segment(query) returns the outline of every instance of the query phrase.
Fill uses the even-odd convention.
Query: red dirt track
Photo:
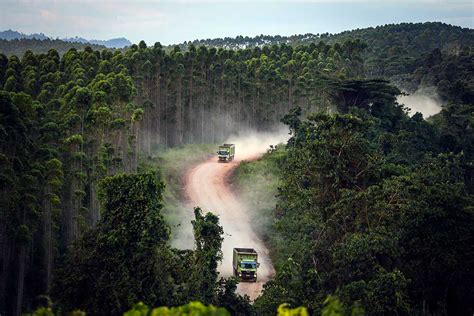
[[[187,172],[185,181],[186,185],[185,190],[190,203],[193,207],[198,206],[202,208],[204,212],[209,211],[219,216],[221,224],[224,230],[224,240],[222,248],[223,252],[223,260],[221,264],[218,268],[221,276],[228,277],[232,275],[232,252],[234,247],[255,248],[258,253],[258,260],[260,264],[258,271],[258,278],[257,282],[240,282],[237,288],[237,293],[248,295],[252,301],[261,293],[263,284],[271,278],[275,272],[269,257],[268,250],[262,241],[252,229],[247,211],[230,189],[230,185],[229,178],[234,170],[242,160],[250,160],[258,158],[259,154],[242,154],[235,160],[228,163],[219,163],[216,156],[194,167]]]

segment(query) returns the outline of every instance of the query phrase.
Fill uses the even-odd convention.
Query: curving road
[[[259,154],[254,152],[240,153],[238,151],[239,147],[236,146],[237,151],[236,155],[237,159],[228,163],[218,163],[216,156],[194,167],[187,172],[185,181],[186,185],[185,189],[188,198],[192,206],[200,206],[205,212],[210,211],[219,216],[221,224],[224,230],[224,240],[222,248],[223,252],[223,260],[218,269],[221,276],[228,277],[232,275],[232,262],[233,248],[237,247],[252,248],[256,249],[258,253],[258,260],[261,264],[258,270],[258,279],[256,283],[246,282],[242,282],[238,284],[237,291],[240,294],[245,294],[249,296],[252,301],[261,293],[264,283],[272,277],[274,273],[274,269],[270,260],[268,250],[262,241],[252,229],[247,211],[230,189],[230,183],[229,178],[234,170],[242,160],[249,160],[258,158]]]

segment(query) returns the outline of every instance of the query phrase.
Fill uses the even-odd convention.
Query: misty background
[[[144,40],[150,45],[158,41],[165,45],[175,44],[189,40],[222,37],[234,37],[240,35],[254,36],[262,34],[273,35],[286,35],[310,33],[335,33],[348,30],[392,23],[437,21],[470,28],[474,26],[473,14],[474,10],[472,1],[445,1],[441,0],[413,1],[340,1],[336,2],[324,1],[247,1],[243,0],[233,1],[216,0],[206,1],[185,0],[179,1],[82,1],[48,0],[44,1],[26,0],[6,0],[0,2],[0,30],[10,29],[25,33],[43,33],[52,38],[68,38],[77,36],[88,39],[103,40],[124,37],[134,43]]]

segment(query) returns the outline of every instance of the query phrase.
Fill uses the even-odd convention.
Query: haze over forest
[[[0,84],[0,315],[66,315],[79,309],[88,315],[148,315],[152,311],[176,315],[197,311],[203,315],[472,315],[474,311],[474,172],[474,37],[472,4],[431,1],[426,3],[358,1],[333,4],[322,2],[137,2],[134,7],[123,2],[61,1],[8,1],[0,4],[0,38]],[[234,248],[253,249],[258,255],[252,269],[236,258]],[[84,38],[113,39],[109,41],[89,41]]]
[[[158,41],[165,45],[172,45],[190,40],[245,36],[254,37],[261,34],[287,36],[310,33],[317,34],[329,33],[333,34],[349,30],[406,22],[416,23],[430,21],[437,21],[467,28],[474,28],[472,1],[432,0],[415,2],[406,0],[384,1],[366,0],[329,2],[321,1],[227,1],[223,0],[201,1],[134,1],[133,4],[121,1],[28,1],[6,0],[0,4],[0,30],[12,29],[27,34],[41,32],[53,38],[67,38],[76,36],[91,39],[106,39],[124,37],[136,44],[142,39],[150,45]]]

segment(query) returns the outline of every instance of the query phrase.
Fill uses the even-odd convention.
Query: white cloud
[[[165,23],[166,17],[159,9],[156,2],[140,2],[132,3],[124,1],[74,1],[48,0],[44,1],[28,0],[8,1],[0,3],[0,30],[9,28],[27,33],[42,32],[53,37],[60,37],[79,36],[88,38],[101,39],[123,36],[131,37],[135,34],[139,34],[148,28],[158,28]]]

